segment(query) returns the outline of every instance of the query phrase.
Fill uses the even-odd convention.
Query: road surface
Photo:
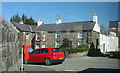
[[[81,57],[79,58],[71,58],[67,59],[61,64],[54,64],[50,66],[46,66],[45,64],[24,64],[24,70],[27,71],[82,71],[86,69],[92,68],[95,69],[93,68],[98,69],[120,69],[119,63],[120,65],[120,59],[113,59],[105,57]]]

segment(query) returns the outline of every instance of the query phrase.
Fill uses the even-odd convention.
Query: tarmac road
[[[69,58],[65,60],[62,64],[54,64],[50,66],[46,66],[45,64],[24,64],[24,70],[27,71],[82,71],[88,69],[92,69],[90,68],[95,69],[103,69],[101,70],[106,69],[120,69],[119,63],[120,65],[120,59],[115,59],[104,57],[81,57],[79,58]]]

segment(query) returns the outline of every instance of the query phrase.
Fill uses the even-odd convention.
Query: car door
[[[36,50],[31,53],[29,61],[32,62],[37,62],[38,58],[37,60],[38,53],[39,55],[39,50]]]
[[[48,49],[39,49],[39,54],[36,56],[38,57],[37,60],[38,58],[37,62],[43,62],[45,60],[46,56],[48,53]]]
[[[42,49],[39,49],[39,52],[36,56],[36,62],[42,62],[42,58],[41,57],[43,56],[42,51]]]

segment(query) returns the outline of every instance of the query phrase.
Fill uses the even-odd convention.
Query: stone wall
[[[7,22],[7,19],[0,17],[0,71],[6,71],[17,62],[18,59],[19,61],[19,53],[18,38],[18,34],[19,32],[17,30],[11,23]]]
[[[63,40],[67,38],[68,40],[72,42],[72,47],[78,47],[78,42],[82,42],[81,43],[86,45],[87,43],[87,39],[88,35],[87,37],[87,32],[83,32],[82,34],[82,38],[78,38],[78,33],[80,32],[61,32],[59,33],[60,37],[58,38],[54,37],[56,36],[56,33],[54,32],[52,33],[47,33],[46,39],[48,40],[46,40],[47,44],[46,43],[47,47],[55,47],[55,43],[56,41],[60,41],[60,45],[64,44],[63,43]]]
[[[56,41],[60,41],[60,45],[62,45],[64,39],[67,38],[68,40],[72,42],[72,47],[78,47],[78,42],[80,42],[85,45],[90,45],[93,41],[93,43],[95,46],[96,49],[97,47],[97,43],[99,46],[99,40],[100,36],[99,33],[92,31],[82,31],[82,38],[78,38],[78,33],[80,32],[66,32],[62,33],[64,32],[59,33],[60,35],[60,37],[58,38],[55,37],[56,35],[55,31],[54,33],[47,33],[46,40],[47,44],[45,45],[48,47],[55,47],[55,43]],[[98,44],[97,42],[98,39]]]

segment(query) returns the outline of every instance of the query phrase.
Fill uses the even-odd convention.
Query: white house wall
[[[108,36],[101,34],[100,35],[100,47],[99,45],[101,52],[108,52],[106,51],[110,48],[108,48],[109,44],[109,41]]]
[[[92,29],[95,31],[100,33],[100,25],[99,24],[95,24],[94,28]]]
[[[113,36],[109,36],[109,49],[107,50],[108,52],[111,51],[118,51],[118,37]]]

